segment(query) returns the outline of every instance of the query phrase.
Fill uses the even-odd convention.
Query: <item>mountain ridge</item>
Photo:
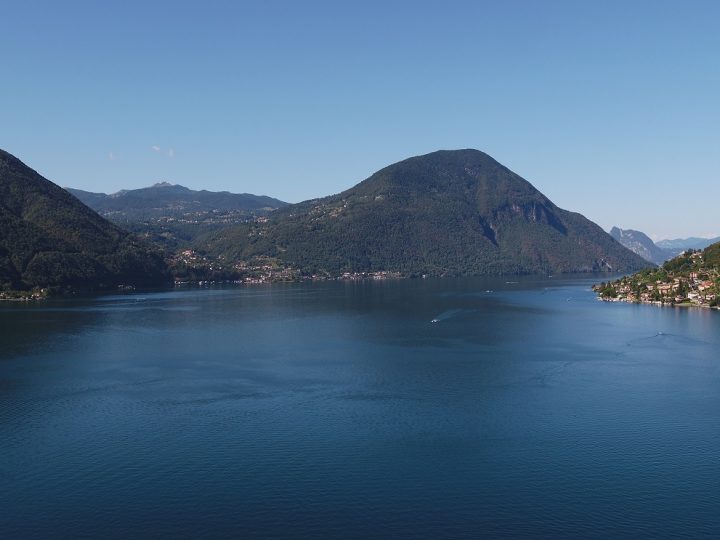
[[[356,185],[338,194],[302,202],[276,210],[265,223],[244,224],[222,235],[210,233],[195,243],[198,249],[233,260],[265,256],[304,270],[330,273],[380,271],[437,275],[498,274],[589,271],[631,271],[647,266],[646,262],[622,246],[598,226],[577,213],[560,209],[527,181],[483,152],[472,149],[439,151],[406,159],[381,169]]]
[[[688,238],[683,238],[659,240],[656,244],[660,247],[677,253],[689,249],[704,249],[707,247],[720,241],[720,237],[711,238],[695,237],[690,237]]]
[[[692,237],[688,238],[668,239],[655,242],[650,239],[648,235],[640,231],[629,229],[624,229],[614,226],[610,231],[611,235],[626,247],[647,260],[659,265],[679,255],[685,251],[691,249],[697,250],[705,248],[720,241],[720,237],[712,238]]]
[[[137,189],[124,189],[111,194],[85,191],[69,187],[65,189],[87,205],[106,217],[112,217],[115,222],[119,219],[134,220],[172,216],[178,216],[191,212],[234,211],[250,215],[255,214],[263,214],[288,204],[283,201],[267,196],[244,193],[237,194],[226,191],[193,190],[182,185],[160,182],[151,186]]]

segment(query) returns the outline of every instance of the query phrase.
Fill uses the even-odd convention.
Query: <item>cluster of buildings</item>
[[[399,272],[381,271],[376,272],[346,272],[340,275],[337,279],[340,280],[352,281],[371,280],[376,280],[397,279],[403,276]]]
[[[175,223],[188,224],[201,224],[205,225],[220,224],[236,224],[245,223],[249,221],[258,221],[257,217],[249,216],[247,211],[241,210],[197,210],[199,211],[182,212],[150,218],[148,220],[157,224],[171,224]],[[116,212],[116,214],[124,215],[124,212]],[[105,213],[106,216],[111,216],[112,213]]]
[[[696,279],[686,281],[681,278],[673,278],[672,283],[665,283],[658,280],[653,283],[644,284],[644,288],[638,288],[631,282],[624,282],[615,288],[616,295],[604,295],[602,300],[649,303],[670,304],[679,304],[686,303],[710,306],[716,299],[716,291],[713,282],[709,280],[700,281]]]
[[[49,291],[47,288],[36,288],[30,291],[0,291],[0,301],[27,301],[40,300],[48,297]]]
[[[377,280],[395,279],[402,277],[399,272],[380,271],[374,272],[346,272],[336,277],[330,275],[326,273],[310,274],[302,273],[296,269],[282,265],[271,259],[263,258],[249,262],[245,261],[239,261],[232,264],[225,265],[222,260],[215,260],[199,254],[191,249],[186,249],[179,252],[173,259],[171,264],[176,270],[175,285],[180,286],[190,284],[197,284],[203,286],[221,283],[248,284],[257,284],[278,282],[319,281],[334,279],[348,281]]]
[[[594,290],[599,294],[601,299],[607,301],[618,301],[638,303],[651,303],[661,305],[694,305],[704,307],[717,307],[719,303],[719,293],[720,273],[717,268],[702,268],[702,254],[697,252],[690,255],[689,259],[698,269],[693,271],[673,272],[664,268],[652,273],[641,273],[626,277],[614,282],[595,286]]]

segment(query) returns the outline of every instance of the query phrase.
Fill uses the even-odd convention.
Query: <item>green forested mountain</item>
[[[259,216],[264,216],[276,209],[288,205],[284,202],[267,196],[202,190],[198,191],[181,186],[162,182],[146,188],[120,191],[111,195],[66,188],[72,194],[85,204],[113,223],[168,251],[175,251],[189,248],[197,236],[214,231],[220,231],[234,225],[250,221]]]
[[[225,192],[213,192],[205,190],[196,191],[182,186],[162,182],[149,187],[131,190],[123,190],[113,194],[96,193],[70,188],[65,188],[84,203],[105,217],[114,221],[138,221],[168,217],[180,218],[206,212],[239,212],[247,214],[262,214],[288,204],[267,196],[261,196],[244,193],[240,194]]]
[[[63,189],[44,178],[7,152],[0,150],[0,289],[26,289],[36,286],[65,286],[77,288],[99,288],[122,284],[145,285],[160,283],[167,279],[165,264],[161,255],[137,240],[128,233],[107,221]]]
[[[342,272],[393,271],[409,274],[447,275],[606,271],[627,272],[646,267],[647,262],[621,245],[599,227],[579,214],[560,209],[529,183],[487,155],[477,150],[437,151],[408,159],[384,168],[356,186],[340,194],[288,206],[273,212],[267,221],[250,223],[201,237],[195,245],[199,250],[230,260],[249,260],[260,257],[268,257],[304,271],[337,274]]]

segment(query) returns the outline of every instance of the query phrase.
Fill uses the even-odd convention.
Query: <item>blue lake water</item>
[[[720,315],[718,311],[600,303],[590,290],[591,278],[509,278],[296,284],[103,296],[27,305],[0,303],[0,538],[195,538],[199,537],[288,538],[420,538],[719,537],[720,531]]]

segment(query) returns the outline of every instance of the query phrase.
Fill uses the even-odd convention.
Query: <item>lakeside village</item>
[[[648,269],[612,282],[595,285],[593,289],[602,301],[617,302],[642,303],[673,306],[694,306],[718,309],[720,302],[720,268],[713,259],[714,253],[689,250],[658,268]]]
[[[283,266],[272,258],[259,258],[251,262],[238,262],[228,265],[221,260],[214,260],[201,255],[190,249],[185,249],[168,261],[175,287],[198,286],[205,287],[224,284],[259,284],[308,281],[327,281],[331,280],[350,281],[399,279],[404,276],[400,273],[386,271],[370,272],[346,272],[336,277],[328,273],[310,274]],[[48,288],[35,288],[29,291],[0,291],[0,300],[25,302],[45,299],[58,292]],[[136,290],[134,285],[119,285],[116,290],[125,292]]]
[[[615,281],[594,285],[593,289],[602,301],[640,303],[675,306],[695,306],[720,309],[720,242],[702,251],[689,250],[658,268],[650,268]],[[372,272],[346,272],[336,277],[328,273],[308,273],[282,265],[279,261],[267,257],[229,263],[220,258],[214,259],[201,255],[190,248],[179,252],[168,261],[175,286],[209,286],[219,284],[258,284],[284,282],[341,280],[352,281],[398,279],[404,277],[401,273],[384,271]],[[0,291],[0,300],[30,301],[47,298],[51,292],[48,288],[35,288],[30,291]],[[134,286],[119,286],[119,290],[134,290]]]
[[[13,301],[26,302],[36,300],[42,300],[48,297],[50,292],[49,288],[42,288],[36,287],[29,291],[0,291],[0,301]]]
[[[398,272],[381,271],[375,272],[346,272],[338,276],[333,276],[328,273],[304,273],[298,270],[284,266],[274,259],[266,257],[261,257],[249,262],[245,261],[239,261],[228,265],[221,259],[214,260],[199,254],[190,248],[180,252],[169,262],[174,278],[175,287],[194,285],[205,286],[222,283],[243,284],[255,284],[287,282],[340,280],[352,281],[397,279],[403,276]]]

